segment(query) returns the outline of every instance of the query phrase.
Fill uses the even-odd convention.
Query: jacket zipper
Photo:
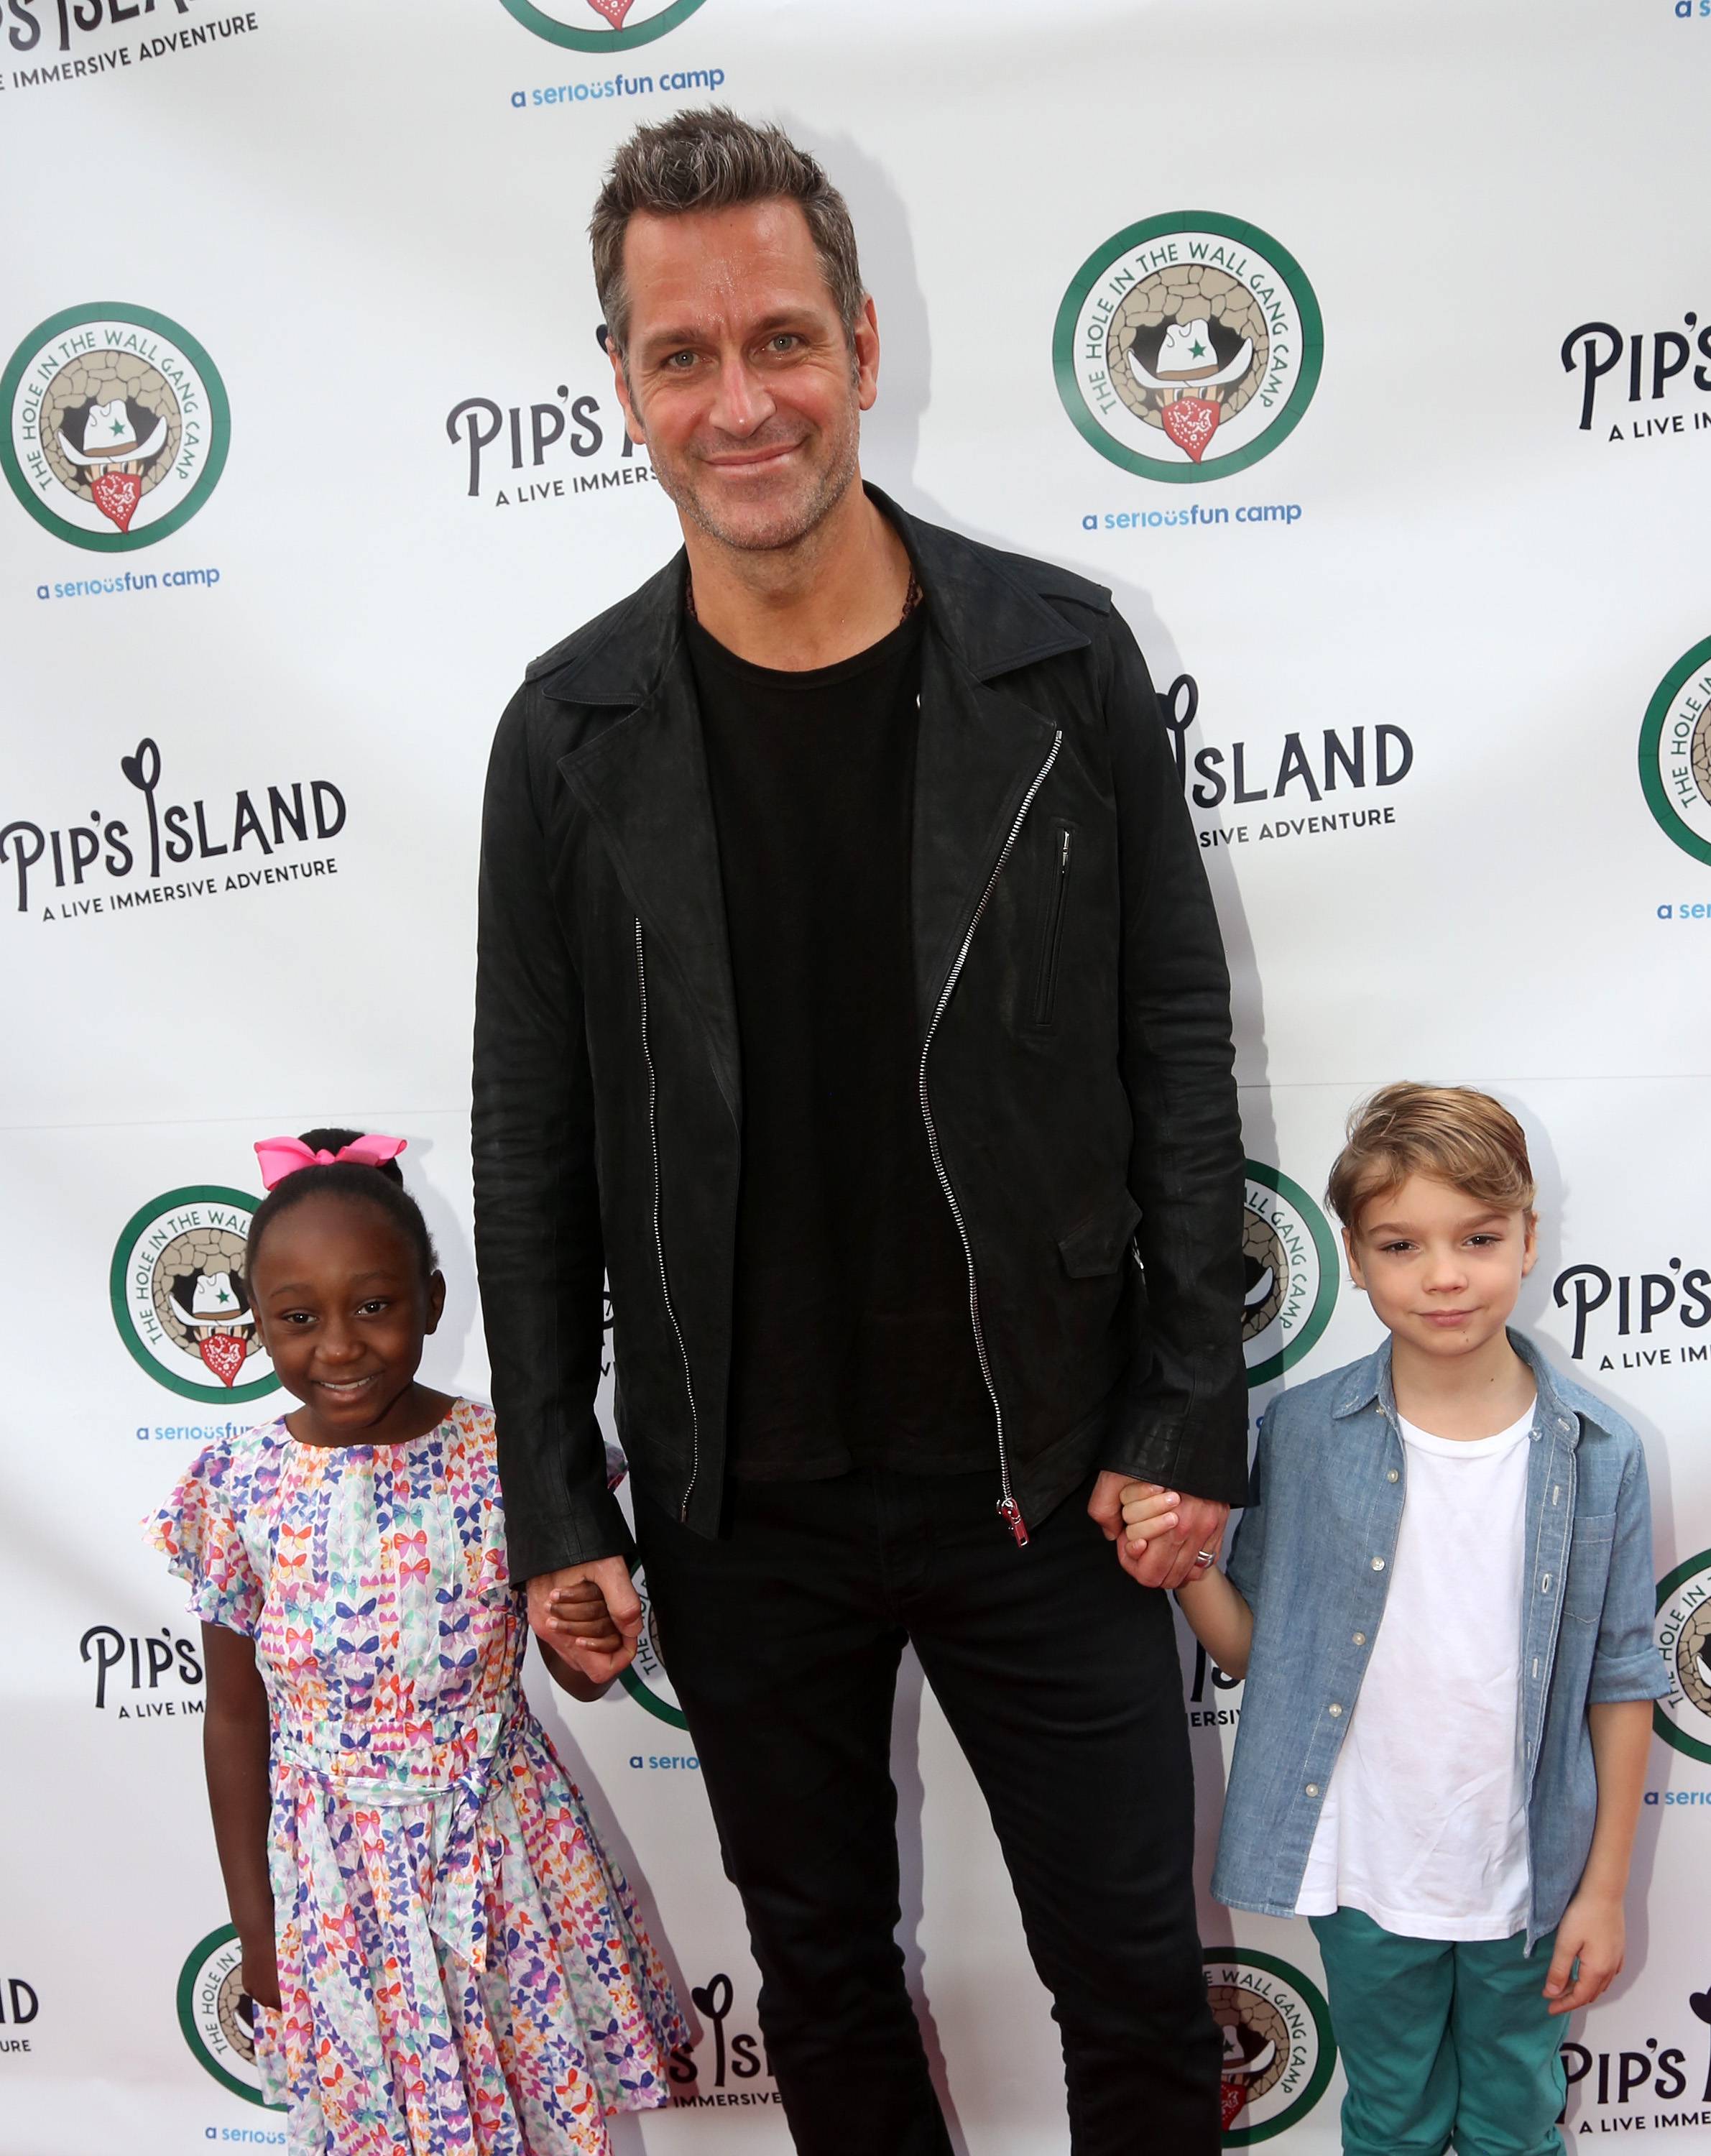
[[[976,1269],[965,1222],[942,1158],[927,1086],[927,1060],[936,1031],[961,973],[979,923],[1016,841],[1030,808],[1053,767],[1061,744],[1062,729],[1056,731],[1051,749],[1025,795],[948,974],[927,1031],[919,1066],[918,1092],[933,1166],[956,1224],[964,1254],[969,1281],[970,1317],[979,1367],[994,1412],[1002,1492],[997,1512],[1020,1548],[1027,1546],[1027,1527],[1012,1489],[1002,1412],[981,1326]]]
[[[1056,876],[1050,902],[1033,1017],[1035,1026],[1045,1027],[1050,1024],[1055,1001],[1055,988],[1071,853],[1072,834],[1067,825],[1058,829]]]
[[[652,1163],[652,1224],[661,1292],[669,1320],[680,1351],[691,1415],[692,1444],[691,1475],[680,1507],[680,1521],[685,1521],[698,1475],[699,1455],[698,1418],[686,1342],[675,1312],[667,1278],[660,1220],[661,1182],[657,1129],[657,1085],[648,1034],[647,1002],[642,921],[639,916],[635,921],[635,949],[640,999],[641,1040],[648,1085],[648,1118]]]

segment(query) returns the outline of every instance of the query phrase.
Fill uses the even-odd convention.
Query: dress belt
[[[486,1875],[489,1839],[480,1832],[481,1813],[502,1768],[509,1764],[532,1718],[521,1701],[506,1713],[462,1773],[449,1781],[410,1784],[344,1774],[284,1740],[275,1751],[278,1765],[313,1780],[332,1804],[384,1812],[450,1798],[444,1842],[436,1855],[434,1886],[427,1912],[430,1929],[448,1951],[474,1969],[485,1969],[486,1961]]]

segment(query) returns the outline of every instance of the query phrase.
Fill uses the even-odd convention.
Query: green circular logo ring
[[[1303,417],[1320,378],[1323,350],[1323,321],[1315,295],[1303,270],[1292,255],[1262,230],[1244,221],[1215,213],[1184,211],[1143,219],[1115,234],[1084,261],[1064,294],[1055,322],[1052,348],[1054,378],[1066,413],[1084,439],[1103,458],[1137,476],[1172,484],[1197,484],[1230,475],[1246,469],[1278,447]],[[1296,378],[1279,411],[1256,439],[1209,464],[1152,457],[1118,440],[1101,422],[1085,395],[1076,367],[1076,325],[1093,284],[1124,254],[1156,239],[1188,232],[1205,232],[1252,249],[1277,270],[1299,316],[1302,348]]]
[[[1657,1735],[1674,1749],[1703,1764],[1711,1764],[1711,1743],[1692,1736],[1672,1720],[1665,1710],[1669,1700],[1653,1700],[1653,1727]],[[1667,1604],[1698,1575],[1711,1575],[1711,1548],[1687,1559],[1658,1583],[1654,1614],[1661,1620]],[[1682,1692],[1680,1670],[1664,1642],[1658,1646],[1671,1675],[1672,1699]],[[1707,1590],[1693,1607],[1701,1620],[1701,1636],[1706,1636],[1703,1617],[1711,1614],[1711,1577],[1708,1577]],[[1697,1701],[1693,1703],[1703,1716],[1707,1711],[1705,1702]]]
[[[80,547],[98,552],[126,552],[152,545],[177,531],[201,510],[218,483],[225,465],[230,435],[229,406],[224,387],[213,361],[199,342],[169,318],[141,306],[116,303],[72,307],[43,321],[18,346],[0,380],[0,465],[15,496],[33,520],[55,536]],[[39,357],[45,343],[64,332],[97,321],[123,321],[175,344],[194,367],[208,398],[209,438],[201,470],[182,499],[161,516],[137,530],[88,531],[57,515],[32,485],[19,461],[13,436],[13,401],[28,366]]]
[[[282,2112],[286,2107],[270,2104],[261,2089],[233,2072],[212,2048],[198,2010],[197,1990],[210,1961],[220,1956],[234,1967],[237,1962],[227,1950],[238,1944],[237,1928],[229,1922],[210,1933],[192,1949],[181,1971],[177,1989],[177,2012],[181,2030],[190,2051],[204,2071],[231,2093],[259,2107]],[[218,2010],[216,2005],[214,2026],[218,2025]]]
[[[1650,701],[1640,732],[1638,751],[1640,779],[1647,805],[1657,825],[1677,846],[1703,864],[1711,865],[1711,837],[1692,829],[1671,798],[1662,775],[1663,731],[1676,698],[1696,673],[1711,670],[1711,638],[1707,638],[1688,650],[1665,675]],[[1689,762],[1686,767],[1685,786],[1693,793],[1698,792]]]
[[[619,1673],[620,1684],[634,1702],[648,1712],[674,1728],[686,1732],[690,1727],[681,1710],[669,1704],[650,1691],[630,1665]]]
[[[1338,1289],[1338,1262],[1335,1239],[1321,1210],[1298,1183],[1270,1164],[1249,1160],[1244,1164],[1246,1180],[1272,1192],[1297,1218],[1310,1238],[1318,1276],[1310,1285],[1311,1302],[1306,1313],[1293,1327],[1288,1325],[1290,1295],[1294,1292],[1292,1269],[1274,1230],[1261,1223],[1261,1231],[1278,1245],[1272,1263],[1281,1258],[1291,1277],[1276,1283],[1277,1313],[1287,1327],[1281,1347],[1247,1368],[1247,1382],[1251,1389],[1279,1376],[1305,1356],[1322,1337],[1335,1306]],[[1244,1206],[1251,1220],[1253,1209]],[[1268,1319],[1261,1332],[1275,1319]]]
[[[635,1660],[619,1674],[621,1686],[632,1700],[646,1712],[675,1729],[688,1732],[689,1724],[680,1707],[659,1688],[669,1686],[670,1680],[660,1654],[651,1599],[647,1591],[645,1572],[638,1558],[631,1562],[630,1573],[642,1601],[642,1624]]]
[[[1294,1994],[1313,2024],[1316,2052],[1307,2080],[1297,2094],[1274,2116],[1244,2127],[1225,2128],[1221,2138],[1224,2148],[1246,2148],[1281,2134],[1313,2110],[1323,2097],[1335,2069],[1337,2047],[1328,2004],[1318,1987],[1297,1968],[1279,1958],[1253,1948],[1234,1947],[1227,1949],[1203,1947],[1203,1965],[1209,1970],[1218,1967],[1236,1974],[1246,1967],[1271,1978]]]
[[[634,49],[659,38],[681,25],[703,4],[703,0],[673,0],[673,4],[634,27],[598,31],[575,28],[556,20],[525,0],[501,0],[501,3],[513,18],[535,34],[561,47],[587,53],[617,52]]]
[[[210,1206],[243,1214],[245,1225],[260,1201],[224,1185],[183,1186],[163,1194],[139,1208],[122,1229],[115,1247],[110,1273],[110,1301],[117,1332],[132,1359],[155,1381],[182,1397],[207,1404],[224,1404],[256,1400],[279,1389],[279,1378],[272,1371],[247,1383],[208,1384],[177,1372],[152,1352],[139,1330],[131,1306],[131,1274],[139,1239],[162,1217],[193,1206]],[[235,1236],[238,1229],[220,1224],[223,1232]]]

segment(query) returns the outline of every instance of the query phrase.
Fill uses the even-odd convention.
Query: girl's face
[[[412,1243],[378,1205],[321,1193],[281,1213],[267,1229],[252,1268],[249,1287],[259,1330],[283,1386],[305,1404],[304,1427],[292,1431],[304,1441],[328,1445],[352,1445],[386,1438],[384,1425],[412,1392],[425,1336],[435,1330],[444,1306],[444,1282],[438,1270],[424,1281]]]

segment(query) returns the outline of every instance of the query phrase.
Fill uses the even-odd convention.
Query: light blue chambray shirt
[[[1370,1357],[1278,1397],[1262,1423],[1250,1496],[1229,1557],[1228,1574],[1255,1612],[1252,1645],[1211,1891],[1225,1905],[1278,1917],[1293,1913],[1327,1789],[1384,1614],[1405,1495],[1406,1451],[1397,1424],[1388,1341]],[[1530,1435],[1518,1742],[1523,1746],[1530,1881],[1527,1946],[1556,1926],[1579,1882],[1594,1832],[1597,1785],[1585,1710],[1590,1703],[1659,1697],[1669,1685],[1653,1636],[1655,1594],[1647,1479],[1641,1440],[1621,1417],[1549,1364],[1530,1341],[1512,1330],[1508,1337],[1534,1373],[1538,1394]]]

